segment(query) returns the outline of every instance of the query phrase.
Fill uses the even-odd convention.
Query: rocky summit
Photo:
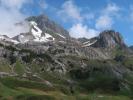
[[[114,30],[108,30],[110,31],[105,31],[103,32],[99,35],[97,43],[95,45],[96,47],[100,47],[111,48],[118,46],[121,48],[125,48],[126,46],[126,44],[125,44],[123,39],[120,33],[118,32],[112,31]]]
[[[42,31],[52,33],[59,33],[64,36],[67,37],[69,37],[69,32],[62,27],[58,24],[57,24],[53,21],[52,21],[45,15],[41,15],[39,16],[32,16],[26,19],[26,20],[31,21],[35,21],[38,25],[38,26]]]
[[[125,100],[132,100],[133,90],[133,54],[131,51],[132,48],[127,46],[124,41],[120,33],[113,30],[106,30],[98,34],[100,35],[91,39],[83,38],[78,39],[70,37],[69,32],[61,26],[52,21],[45,15],[38,16],[33,16],[26,19],[28,22],[30,27],[29,32],[25,33],[21,33],[15,37],[11,38],[7,36],[0,35],[0,99],[6,98],[6,100],[69,100],[67,99],[76,100],[89,100],[87,94],[94,95],[93,93],[97,93],[102,94],[97,98],[103,98],[108,96],[104,94],[113,95],[111,100],[122,100],[120,99],[116,99],[122,96],[129,99],[122,99]],[[96,99],[99,100],[106,100],[104,99]]]

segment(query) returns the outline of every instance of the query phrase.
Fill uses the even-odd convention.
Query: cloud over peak
[[[70,33],[72,37],[79,38],[83,37],[90,38],[95,37],[98,33],[99,32],[93,29],[87,27],[89,26],[84,25],[81,23],[76,23],[78,24],[74,24],[69,30]]]
[[[31,0],[0,0],[2,6],[13,9],[20,9],[24,3],[28,2],[29,1]]]
[[[113,23],[113,22],[112,18],[106,15],[102,15],[104,16],[100,16],[96,21],[96,29],[102,30],[106,29],[110,29],[112,27]]]
[[[21,12],[21,8],[22,8],[24,3],[29,3],[30,0],[0,0],[0,13],[1,11],[0,20],[1,24],[0,25],[0,34],[5,35],[7,35],[11,37],[21,33],[22,32],[27,32],[28,30],[28,28],[25,23],[24,26],[16,26],[15,24],[24,20],[26,16],[26,15]]]
[[[94,14],[92,13],[87,12],[87,13],[82,12],[82,8],[78,7],[73,0],[69,0],[65,2],[64,2],[61,7],[61,10],[58,11],[58,15],[63,19],[63,21],[72,23],[72,25],[70,29],[69,30],[71,36],[77,38],[84,37],[89,38],[93,37],[97,35],[97,31],[94,29],[89,28],[88,26],[83,23],[87,20],[88,22],[89,20],[94,18]]]

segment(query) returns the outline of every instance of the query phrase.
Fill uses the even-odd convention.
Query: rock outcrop
[[[125,44],[123,39],[120,33],[118,32],[116,32],[112,30],[108,30],[104,31],[101,33],[100,34],[96,39],[97,39],[97,42],[92,46],[96,47],[111,48],[113,48],[117,46],[117,47],[122,48],[126,48],[126,44]]]

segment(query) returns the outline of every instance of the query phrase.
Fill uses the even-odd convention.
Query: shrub
[[[116,55],[114,59],[114,60],[118,62],[122,62],[127,58],[123,55]]]
[[[95,77],[92,77],[86,80],[82,83],[81,82],[81,86],[82,86],[87,89],[92,91],[95,90],[100,89],[104,91],[106,90],[109,91],[119,91],[120,89],[119,85],[120,83],[118,79],[114,77],[103,75],[99,75]]]
[[[75,69],[77,70],[71,70],[70,72],[70,76],[75,79],[84,79],[88,78],[90,73],[88,73],[90,72],[85,70],[79,69]]]
[[[10,63],[11,65],[15,63],[16,62],[16,58],[13,54],[13,52],[12,52],[9,57]]]
[[[47,95],[38,95],[28,94],[26,95],[20,95],[15,98],[17,100],[55,100],[55,98],[51,96]]]

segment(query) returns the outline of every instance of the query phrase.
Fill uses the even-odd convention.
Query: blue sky
[[[10,22],[13,22],[21,20],[27,17],[28,16],[44,14],[48,16],[51,19],[55,21],[61,25],[70,32],[70,35],[76,38],[83,37],[91,38],[92,37],[96,36],[102,31],[108,29],[112,29],[117,31],[121,33],[125,41],[129,46],[133,44],[133,1],[131,0],[0,0],[1,4],[0,5],[0,11],[8,14],[9,18],[12,19]],[[6,10],[7,8],[11,9],[10,11]],[[9,16],[11,14],[13,17]],[[11,13],[14,12],[14,15]],[[19,20],[14,20],[14,19],[18,19]],[[0,18],[2,17],[4,16],[0,16]],[[0,28],[1,30],[1,25]]]

